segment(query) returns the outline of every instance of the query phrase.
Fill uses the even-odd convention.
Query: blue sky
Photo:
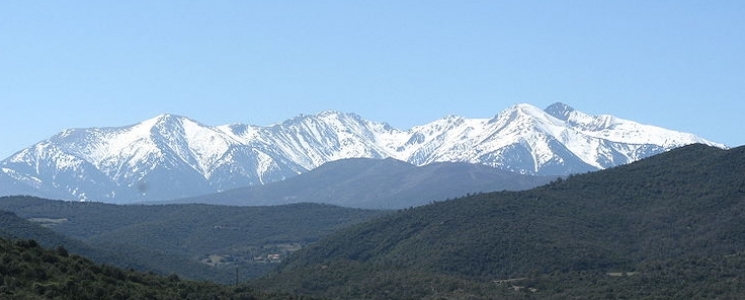
[[[559,100],[589,114],[607,114],[698,135],[733,147],[745,144],[743,113],[745,104],[745,1],[193,1],[4,1],[0,6],[0,159],[68,128],[130,125],[163,113],[181,114],[209,125],[236,123],[271,125],[301,114],[313,114],[328,109],[354,113],[404,130],[452,114],[485,119],[518,102],[544,107]]]

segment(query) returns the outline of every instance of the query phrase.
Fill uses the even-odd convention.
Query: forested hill
[[[243,287],[231,287],[218,285],[213,283],[197,282],[182,280],[177,275],[161,276],[121,269],[106,265],[98,265],[81,256],[69,253],[64,247],[57,247],[53,250],[44,249],[34,240],[21,240],[11,241],[0,238],[0,299],[18,300],[37,299],[81,300],[132,299],[199,299],[220,300],[303,299],[295,296],[262,294]]]
[[[692,145],[634,163],[603,171],[579,175],[528,191],[482,194],[407,210],[345,230],[297,253],[285,262],[281,270],[259,284],[276,289],[327,297],[379,299],[409,297],[489,298],[485,295],[528,295],[539,299],[550,298],[618,296],[623,295],[633,298],[711,298],[741,295],[745,290],[745,167],[745,147],[726,150],[700,145]],[[614,277],[617,273],[631,276]]]
[[[184,278],[230,283],[234,282],[237,268],[241,279],[246,279],[264,274],[290,253],[341,228],[379,216],[386,212],[336,207],[331,205],[309,204],[298,204],[270,207],[235,207],[211,205],[117,205],[100,203],[55,201],[31,197],[16,196],[0,198],[0,209],[11,211],[23,219],[32,220],[66,236],[80,240],[96,248],[105,250],[136,264],[136,268],[163,274],[177,273]],[[277,259],[267,260],[268,254]],[[33,238],[33,236],[15,235],[20,237]]]
[[[187,278],[210,279],[217,281],[224,277],[223,282],[229,282],[228,278],[234,278],[234,274],[221,274],[220,270],[174,255],[164,253],[164,249],[143,249],[136,245],[121,246],[113,245],[92,245],[50,229],[68,220],[64,218],[30,218],[31,221],[18,217],[15,213],[0,210],[0,238],[35,240],[41,247],[51,248],[62,246],[72,254],[80,255],[100,264],[105,264],[121,268],[158,273],[164,275],[175,273]],[[54,203],[58,201],[29,198],[38,200],[42,203]]]

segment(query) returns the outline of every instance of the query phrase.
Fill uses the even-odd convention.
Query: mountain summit
[[[101,128],[69,129],[20,151],[0,162],[0,195],[24,194],[63,199],[89,200],[122,203],[165,200],[193,196],[282,180],[315,168],[327,162],[348,158],[393,158],[419,166],[437,162],[465,162],[486,165],[525,174],[558,175],[597,170],[624,164],[688,144],[699,143],[725,147],[693,135],[641,124],[607,115],[591,116],[578,111],[563,103],[556,103],[543,110],[527,104],[518,104],[508,108],[490,119],[469,119],[457,116],[450,116],[407,130],[396,129],[384,123],[369,121],[355,114],[325,111],[315,115],[304,115],[267,127],[238,124],[211,127],[182,116],[164,114],[131,126]]]

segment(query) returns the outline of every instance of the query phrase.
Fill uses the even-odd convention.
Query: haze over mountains
[[[525,175],[477,164],[445,162],[430,164],[418,167],[392,158],[382,159],[354,158],[330,162],[300,175],[282,181],[264,185],[233,189],[224,192],[163,202],[158,203],[204,203],[241,206],[250,205],[278,205],[294,203],[320,203],[355,208],[378,209],[399,209],[413,207],[475,193],[508,190],[524,190],[545,184],[556,179],[556,176],[545,176]]]
[[[691,134],[677,132],[604,115],[590,116],[561,103],[556,103],[543,110],[527,104],[519,104],[508,108],[490,119],[470,119],[452,116],[406,130],[395,129],[384,123],[365,120],[354,114],[327,111],[314,115],[303,115],[269,127],[235,124],[212,127],[186,117],[164,114],[131,126],[102,128],[70,129],[20,151],[0,163],[0,195],[26,194],[59,199],[125,203],[166,200],[201,195],[243,187],[280,181],[313,169],[327,162],[350,158],[393,158],[419,166],[440,162],[463,162],[484,165],[529,175],[560,175],[597,170],[624,164],[688,144],[699,143],[725,147]]]

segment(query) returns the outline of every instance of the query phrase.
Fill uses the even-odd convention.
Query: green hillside
[[[205,205],[131,205],[125,206],[97,203],[84,203],[46,200],[32,197],[0,197],[0,209],[12,211],[24,219],[33,220],[57,232],[114,253],[125,260],[138,263],[138,269],[154,271],[163,274],[175,273],[187,278],[231,283],[235,281],[236,273],[243,280],[264,274],[273,268],[289,254],[339,229],[381,215],[379,211],[342,208],[328,205],[300,204],[272,207],[236,207]]]
[[[181,280],[177,275],[161,276],[121,269],[105,265],[97,265],[85,258],[68,252],[64,247],[56,247],[53,251],[40,247],[35,240],[21,240],[11,241],[0,238],[0,299],[32,300],[37,299],[113,300],[126,299],[205,299],[214,300],[241,299],[250,300],[273,299],[299,299],[299,297],[263,294],[244,287],[230,287],[209,283]]]
[[[482,299],[504,297],[532,297],[539,299],[657,298],[662,299],[707,298],[735,298],[745,292],[745,217],[745,147],[728,150],[692,145],[631,164],[604,171],[573,176],[529,191],[481,194],[398,212],[390,216],[352,227],[296,253],[282,264],[282,269],[256,285],[290,292],[343,299],[440,298],[453,299]]]

